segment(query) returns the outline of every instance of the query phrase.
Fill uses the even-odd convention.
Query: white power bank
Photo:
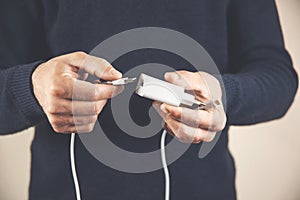
[[[212,100],[205,102],[197,101],[194,96],[188,93],[186,93],[184,88],[156,78],[154,78],[145,74],[141,74],[139,78],[138,83],[136,88],[136,92],[139,96],[143,97],[164,103],[174,106],[183,106],[181,105],[192,107],[196,105],[199,108],[197,109],[208,110],[214,109],[221,104],[220,103],[219,100]]]
[[[199,101],[197,101],[193,95],[186,93],[184,88],[152,77],[145,74],[141,74],[139,78],[138,83],[136,89],[136,93],[140,96],[154,100],[174,106],[178,106],[183,105],[188,106],[199,105],[203,104]]]

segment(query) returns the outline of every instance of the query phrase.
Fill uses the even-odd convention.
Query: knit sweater
[[[228,131],[230,125],[248,125],[280,118],[285,114],[293,101],[298,85],[298,80],[288,53],[285,49],[275,3],[271,0],[182,0],[132,0],[128,1],[116,0],[83,1],[71,0],[54,0],[48,1],[29,0],[25,1],[7,0],[0,8],[0,111],[0,134],[10,134],[36,125],[36,134],[31,148],[32,156],[30,199],[44,200],[49,199],[61,200],[76,199],[69,161],[69,135],[55,134],[33,93],[31,79],[32,73],[39,64],[53,57],[79,50],[89,52],[98,44],[113,35],[129,29],[144,27],[160,27],[172,29],[188,35],[204,47],[216,63],[221,74],[226,93],[226,111],[228,122],[212,152],[202,160],[197,155],[202,144],[192,145],[180,158],[170,165],[171,179],[171,200],[194,199],[216,200],[223,199],[236,199],[234,162],[228,148]],[[110,168],[95,159],[85,148],[80,140],[76,140],[76,154],[78,174],[82,190],[82,199],[141,199],[145,200],[163,199],[164,189],[164,179],[162,169],[147,173],[135,174],[118,171]],[[122,148],[137,152],[147,152],[159,147],[159,133],[151,138],[141,139],[130,137],[119,129],[112,119],[110,107],[106,106],[99,116],[109,138]],[[176,69],[193,70],[187,62],[163,51],[146,49],[134,52],[117,60],[115,66],[124,73],[139,64],[153,62],[166,64]],[[140,114],[149,109],[150,103],[146,100],[143,105],[134,99],[137,106],[130,110],[138,117],[138,123],[147,124],[149,119]]]

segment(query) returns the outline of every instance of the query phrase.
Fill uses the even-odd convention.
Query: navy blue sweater
[[[285,49],[275,3],[271,0],[142,0],[97,0],[78,1],[70,0],[29,0],[25,1],[5,0],[0,7],[0,119],[0,134],[10,134],[33,126],[37,126],[32,148],[32,163],[30,193],[30,200],[54,199],[74,199],[75,195],[69,162],[69,135],[55,134],[48,122],[32,91],[31,74],[38,65],[51,57],[79,50],[89,52],[98,44],[110,36],[129,29],[141,27],[163,27],[176,30],[188,35],[204,46],[216,63],[222,75],[227,97],[227,108],[228,123],[213,151],[204,160],[197,157],[200,145],[192,145],[184,155],[170,166],[172,178],[172,200],[193,199],[235,199],[235,172],[234,163],[228,148],[228,130],[230,125],[245,125],[258,123],[282,117],[286,112],[293,101],[297,89],[298,81],[289,56]],[[89,154],[80,141],[76,140],[76,154],[79,178],[81,183],[83,199],[141,199],[145,200],[163,199],[164,187],[162,170],[141,174],[131,174],[114,170],[97,161]],[[120,146],[137,152],[153,150],[159,145],[159,135],[143,140],[129,137],[115,126],[111,119],[110,109],[106,107],[100,116],[103,124],[108,126],[110,139]],[[165,63],[176,69],[191,69],[185,61],[160,51],[145,50],[144,52],[137,51],[117,61],[118,70],[125,72],[138,64],[152,62]],[[149,120],[140,117],[140,124]],[[139,107],[131,112],[141,112]]]

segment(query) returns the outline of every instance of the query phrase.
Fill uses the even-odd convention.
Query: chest
[[[45,27],[50,48],[54,55],[65,53],[78,50],[90,51],[101,42],[115,34],[131,29],[141,27],[161,27],[175,30],[185,34],[192,38],[202,45],[208,52],[218,65],[225,69],[227,64],[227,13],[228,0],[142,0],[130,0],[126,1],[122,0],[91,0],[87,1],[67,0],[62,0],[58,1],[44,1],[45,13],[44,15]]]

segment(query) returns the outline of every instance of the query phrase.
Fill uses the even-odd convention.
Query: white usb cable
[[[72,174],[74,185],[76,193],[76,198],[77,200],[81,200],[81,196],[80,185],[78,179],[76,167],[75,158],[75,133],[71,133],[70,144],[70,158]],[[125,85],[129,83],[132,83],[136,81],[136,78],[130,78],[126,77],[118,80],[112,81],[101,82],[101,84],[105,84],[112,85],[116,86]]]
[[[70,143],[70,157],[71,167],[73,179],[74,184],[76,193],[76,198],[77,200],[81,200],[81,196],[80,187],[77,175],[75,159],[75,133],[73,133],[71,134]]]
[[[170,177],[167,163],[166,156],[165,147],[165,143],[167,132],[168,131],[164,130],[161,136],[160,146],[161,148],[161,156],[163,169],[165,177],[165,200],[170,200]],[[70,157],[72,173],[73,180],[75,188],[76,196],[76,200],[81,200],[81,196],[80,187],[77,175],[75,159],[75,133],[73,133],[71,134],[70,145]]]
[[[161,136],[161,146],[160,144],[161,150],[161,156],[163,169],[165,177],[165,200],[170,200],[170,177],[168,167],[166,156],[165,148],[165,144],[167,132],[168,131],[164,130]]]

